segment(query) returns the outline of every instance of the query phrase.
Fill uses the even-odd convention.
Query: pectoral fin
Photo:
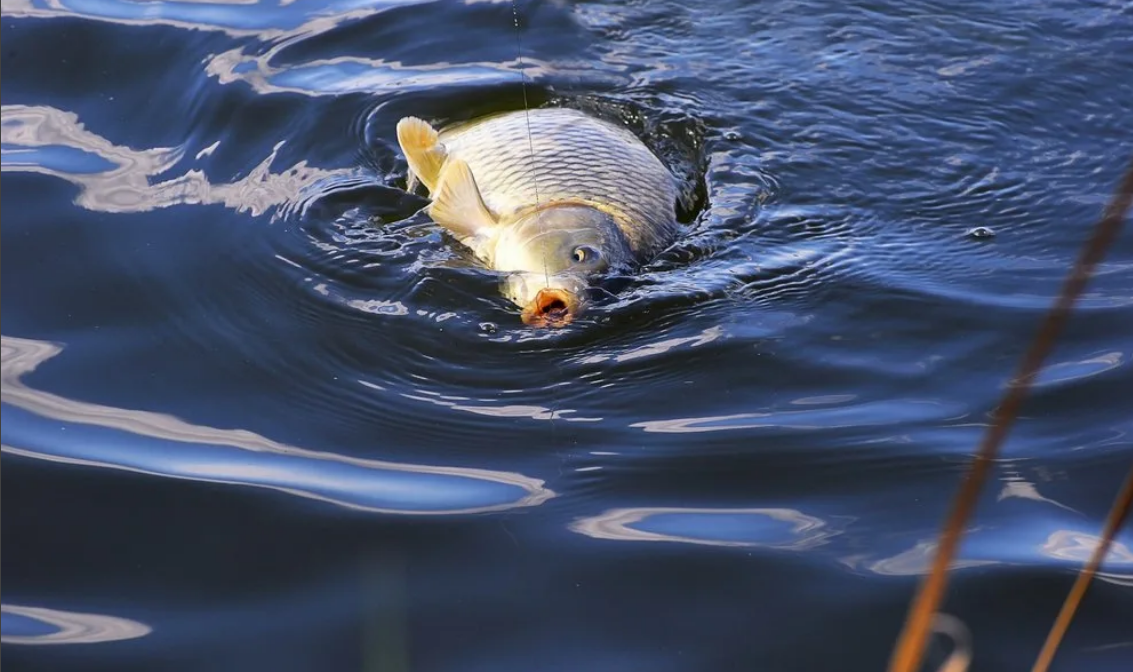
[[[477,237],[488,235],[497,222],[484,203],[473,175],[467,163],[460,159],[451,159],[445,166],[437,182],[437,188],[427,212],[433,220],[452,232],[462,240],[468,241]]]
[[[439,141],[437,131],[429,124],[423,120],[415,117],[404,117],[398,123],[396,128],[398,141],[409,166],[409,172],[407,186],[409,191],[414,191],[418,179],[426,186],[432,194],[435,189],[437,180],[447,155],[445,148]]]

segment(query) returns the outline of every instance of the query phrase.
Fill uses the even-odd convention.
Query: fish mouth
[[[539,291],[534,300],[524,307],[521,317],[524,323],[530,326],[543,327],[561,327],[571,322],[580,310],[581,302],[576,295],[563,289],[551,288],[546,288]]]

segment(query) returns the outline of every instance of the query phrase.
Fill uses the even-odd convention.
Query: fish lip
[[[570,323],[582,309],[582,302],[577,295],[564,289],[554,288],[545,288],[540,290],[534,299],[524,307],[521,316],[522,321],[529,326],[558,328]]]

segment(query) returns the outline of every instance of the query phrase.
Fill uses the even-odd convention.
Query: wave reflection
[[[485,62],[459,64],[446,62],[412,66],[393,61],[352,56],[313,61],[302,65],[279,67],[270,64],[275,52],[248,55],[241,49],[234,49],[213,57],[205,68],[208,75],[215,76],[221,84],[244,83],[261,95],[287,93],[317,96],[357,93],[373,94],[384,89],[402,94],[411,90],[426,91],[445,86],[477,84],[501,84],[513,82],[520,66],[528,77],[546,75],[556,71],[549,65],[531,57],[503,63]]]
[[[993,565],[1041,566],[1062,565],[1075,572],[1084,567],[1100,540],[1097,534],[1070,529],[1037,529],[1039,525],[1026,521],[969,530],[964,537],[964,557],[957,557],[950,566],[952,570]],[[849,568],[887,576],[925,575],[929,572],[937,545],[937,538],[931,537],[917,542],[911,547],[892,555],[853,554],[843,557],[840,561]],[[1133,553],[1126,542],[1115,539],[1096,575],[1096,579],[1119,585],[1133,586]]]
[[[0,354],[3,388],[3,452],[49,461],[126,470],[158,476],[267,488],[352,509],[395,514],[435,514],[474,513],[538,505],[556,495],[542,481],[516,473],[473,468],[404,464],[318,452],[280,443],[246,430],[222,429],[191,424],[167,414],[105,406],[66,398],[30,388],[20,378],[63,350],[53,343],[3,336]]]
[[[625,541],[653,541],[736,547],[760,547],[796,551],[806,550],[822,545],[841,532],[822,519],[788,508],[739,508],[735,509],[713,508],[642,507],[613,509],[596,516],[576,520],[568,526],[572,531],[595,538]]]
[[[550,421],[561,420],[569,422],[601,422],[604,418],[572,415],[578,410],[566,408],[551,408],[542,406],[525,404],[495,404],[489,399],[474,399],[467,397],[445,396],[438,392],[426,390],[420,390],[415,393],[401,393],[402,397],[479,415],[501,418],[525,418]],[[364,381],[359,381],[364,385],[372,386]]]
[[[621,362],[650,357],[668,352],[676,348],[684,346],[691,348],[701,346],[726,337],[723,327],[715,326],[702,330],[700,334],[686,337],[677,337],[666,339],[656,342],[632,346],[627,350],[616,355],[602,354],[587,355],[577,360],[583,364],[597,364],[609,361]]]
[[[798,411],[771,411],[645,421],[629,425],[647,432],[674,433],[692,433],[769,428],[806,430],[893,424],[897,421],[910,422],[938,419],[944,414],[959,417],[963,415],[961,408],[935,401],[905,400],[889,400]]]
[[[243,178],[231,183],[212,184],[200,169],[188,170],[185,174],[157,182],[155,176],[164,173],[184,158],[184,149],[179,147],[138,150],[116,145],[85,128],[76,114],[47,106],[4,105],[0,111],[0,137],[4,146],[0,152],[0,167],[5,171],[41,173],[63,179],[80,188],[75,204],[93,211],[119,213],[143,212],[183,204],[220,204],[238,211],[259,215],[276,206],[291,206],[315,187],[331,182],[346,184],[365,180],[357,170],[328,170],[311,167],[302,161],[278,173],[269,170],[284,142],[277,143],[270,154]]]
[[[1102,540],[1100,536],[1072,530],[1058,530],[1050,534],[1039,550],[1045,556],[1079,566],[1085,566]],[[1133,587],[1133,551],[1124,543],[1115,540],[1110,546],[1095,577],[1098,580],[1125,586]],[[1127,570],[1124,574],[1113,570],[1119,568]]]
[[[1072,382],[1077,382],[1083,379],[1103,374],[1114,369],[1119,368],[1128,363],[1128,355],[1120,351],[1098,353],[1091,357],[1076,361],[1074,360],[1050,364],[1041,369],[1033,384],[1034,387],[1052,386]]]
[[[40,3],[29,0],[2,0],[2,11],[7,16],[33,18],[80,18],[129,25],[164,25],[194,30],[220,31],[232,36],[258,36],[264,39],[278,39],[291,36],[315,34],[327,30],[342,21],[365,17],[392,7],[422,4],[431,0],[328,0],[318,3],[297,3],[293,1],[268,2],[261,0],[231,0],[166,2],[161,0],[148,0],[144,3],[128,0],[101,0],[94,2],[79,0],[56,0]]]
[[[63,611],[52,609],[0,603],[0,642],[7,644],[46,645],[99,643],[138,638],[149,634],[153,630],[150,626],[128,619],[97,614]]]

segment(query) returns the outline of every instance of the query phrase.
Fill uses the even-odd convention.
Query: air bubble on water
[[[741,134],[737,131],[726,131],[723,136],[726,140],[731,141],[737,141],[741,139]]]
[[[977,239],[989,239],[995,237],[995,232],[990,228],[983,226],[978,226],[970,229],[966,232],[966,237]]]
[[[498,332],[499,328],[497,324],[490,322],[483,322],[479,324],[479,329],[482,333],[490,335],[496,334]]]

